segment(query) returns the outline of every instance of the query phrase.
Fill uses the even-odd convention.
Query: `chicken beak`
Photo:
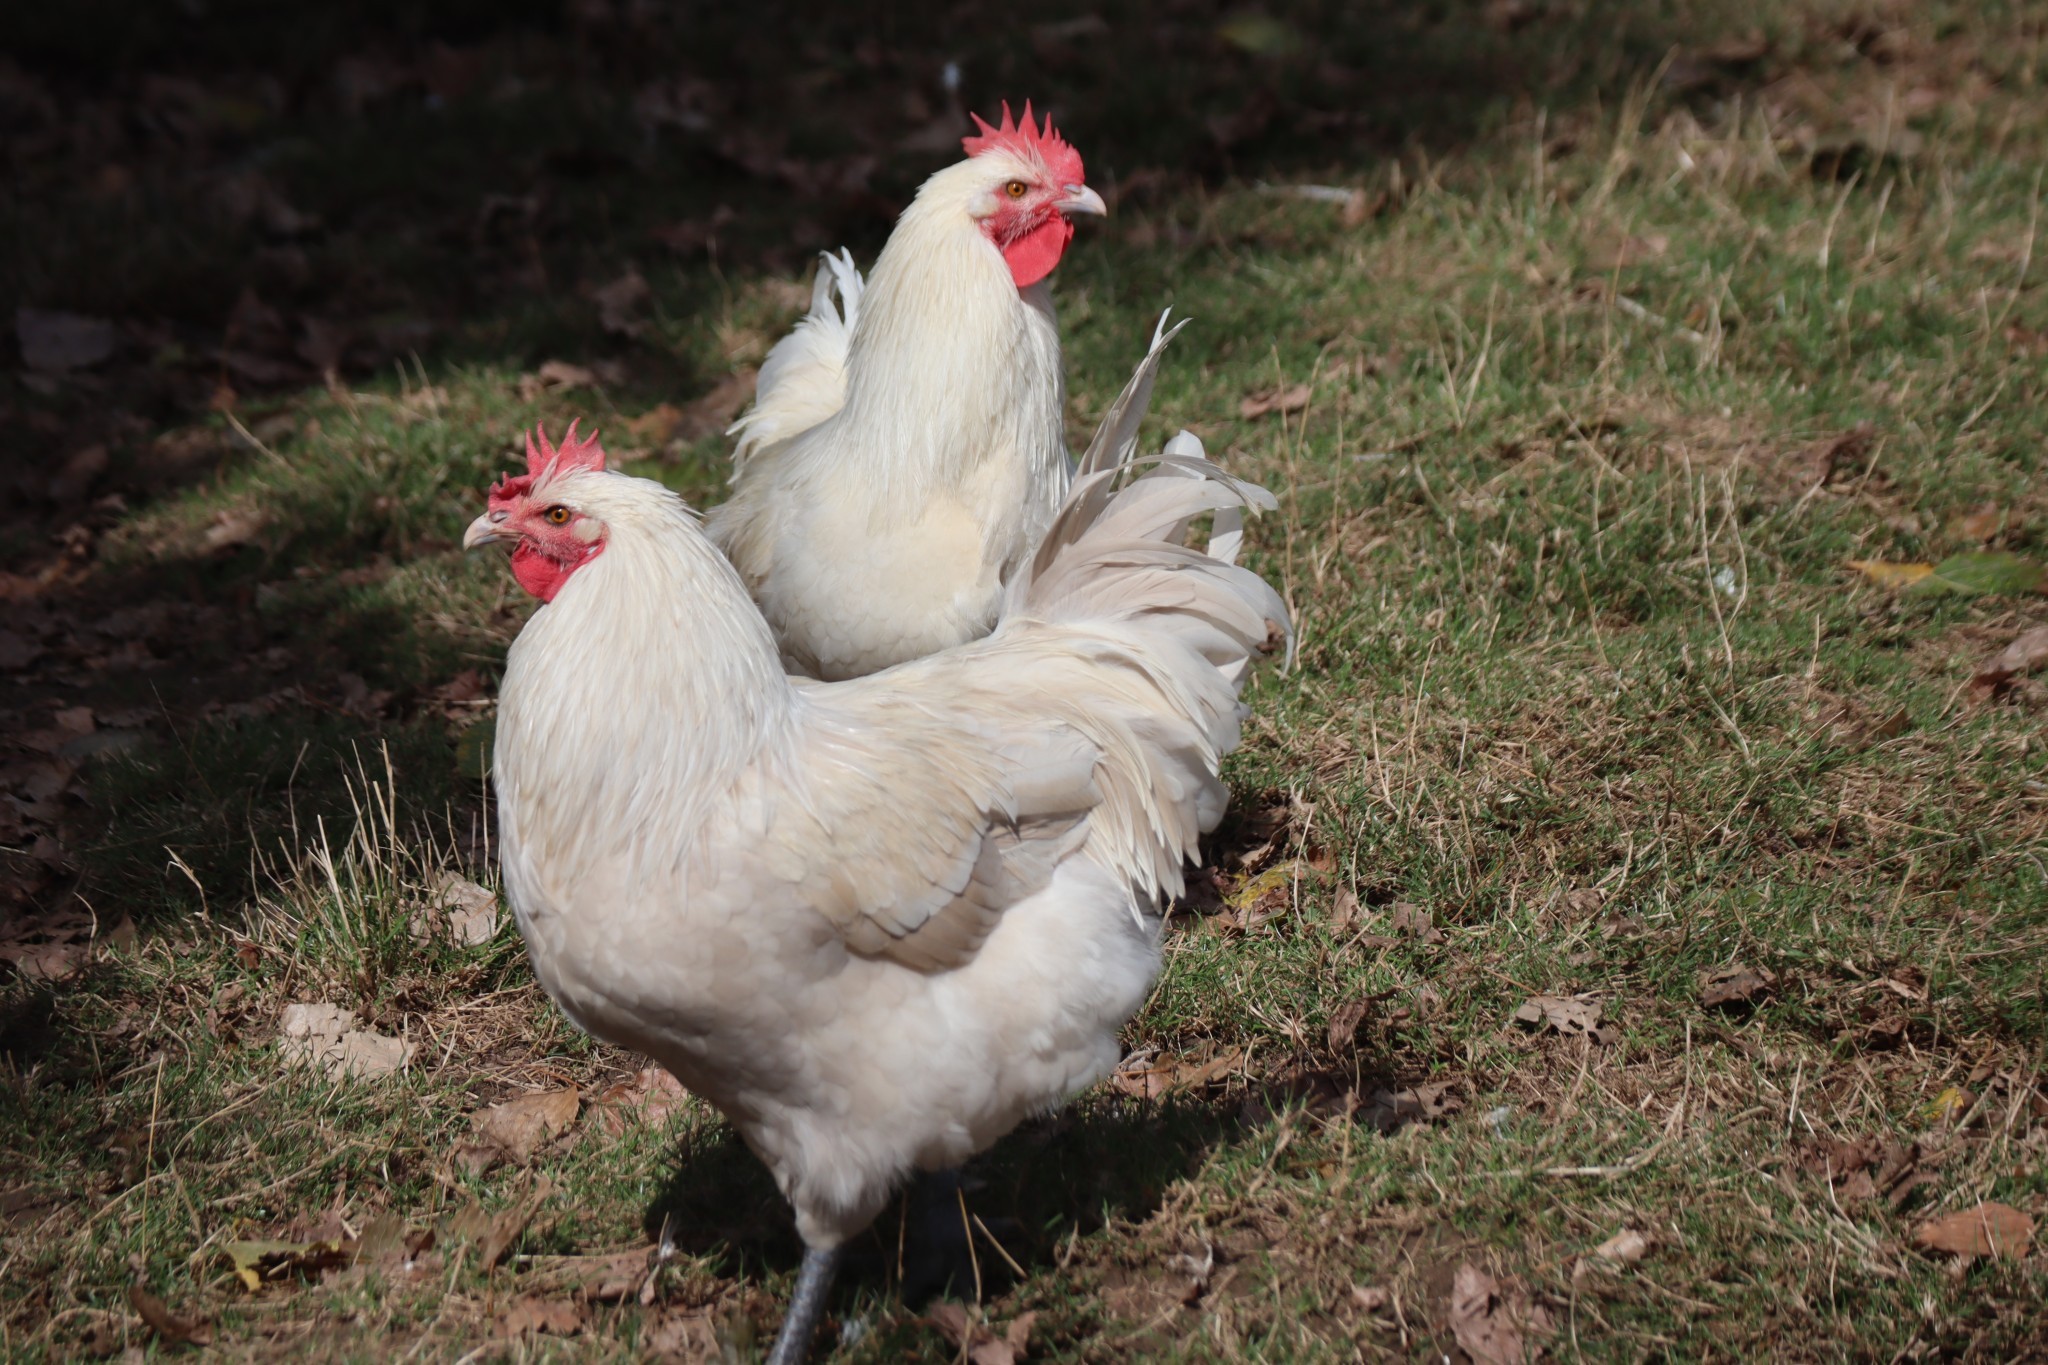
[[[1078,213],[1083,213],[1106,216],[1108,210],[1105,201],[1096,191],[1085,185],[1068,185],[1063,187],[1068,197],[1057,205],[1060,212],[1070,215]]]
[[[463,537],[463,549],[470,550],[489,544],[517,539],[517,535],[503,524],[508,516],[503,510],[493,510],[482,514],[469,525]]]

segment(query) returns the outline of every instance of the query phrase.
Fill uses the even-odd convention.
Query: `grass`
[[[1156,1071],[1100,1087],[978,1162],[970,1206],[1013,1223],[1021,1278],[988,1253],[976,1322],[1030,1322],[1031,1359],[1311,1360],[1454,1355],[1457,1271],[1470,1264],[1541,1313],[1526,1338],[1559,1358],[2038,1359],[2042,1252],[1960,1263],[1912,1244],[1917,1224],[1989,1200],[2048,1215],[2047,790],[2040,681],[1974,702],[1971,670],[2048,610],[2037,597],[1897,597],[1844,569],[1848,559],[1932,560],[1981,542],[1956,520],[1990,503],[1997,546],[2040,558],[2047,314],[2037,285],[2044,15],[2037,6],[1876,6],[1782,0],[1756,21],[1706,8],[1409,7],[1396,17],[1300,10],[1266,56],[1217,42],[1207,20],[1118,13],[1192,56],[1185,118],[1141,117],[1184,96],[1111,80],[1098,39],[900,34],[873,60],[827,45],[803,60],[865,116],[916,88],[913,56],[953,41],[979,80],[1060,91],[1065,128],[1125,189],[1107,229],[1077,243],[1058,279],[1077,434],[1120,385],[1160,305],[1189,314],[1152,408],[1282,501],[1252,532],[1253,562],[1288,595],[1302,639],[1296,669],[1260,679],[1211,884],[1170,927],[1166,976],[1127,1039]],[[139,1283],[237,1358],[741,1358],[778,1323],[797,1247],[773,1185],[703,1105],[612,1123],[596,1100],[640,1063],[576,1035],[534,987],[514,931],[468,947],[409,928],[444,869],[490,882],[488,805],[473,759],[493,677],[527,607],[498,565],[452,545],[524,425],[584,416],[693,498],[719,495],[717,436],[626,424],[746,368],[792,317],[807,251],[845,234],[869,252],[886,224],[858,195],[792,214],[793,187],[632,123],[633,85],[592,75],[619,35],[596,25],[557,59],[516,27],[463,37],[494,80],[553,68],[556,85],[338,112],[317,100],[198,141],[256,159],[323,233],[265,247],[176,194],[169,163],[137,163],[127,212],[167,224],[123,237],[74,149],[46,163],[41,215],[6,209],[12,297],[136,320],[146,356],[52,386],[5,380],[29,450],[54,465],[84,436],[107,442],[122,503],[73,509],[85,554],[23,529],[11,595],[48,653],[14,682],[18,725],[45,734],[57,707],[93,706],[104,745],[20,747],[8,780],[60,854],[7,857],[15,921],[85,901],[111,932],[72,976],[1,981],[0,1353],[28,1360],[172,1349],[126,1296]],[[419,356],[324,383],[258,379],[195,356],[233,304],[255,250],[304,256],[292,310],[432,323]],[[953,1359],[962,1353],[896,1285],[892,1212],[836,1302],[840,1360]],[[436,1247],[244,1291],[221,1247],[362,1231],[379,1217],[440,1234]],[[318,1000],[420,1048],[399,1078],[339,1081],[280,1057],[283,1007]],[[574,1126],[524,1161],[469,1171],[454,1156],[487,1105],[573,1084],[587,1101]],[[608,335],[579,289],[632,261],[653,287],[638,337]],[[735,223],[715,255],[649,253],[645,228],[725,202]],[[1513,1024],[1534,995],[1600,1006],[1598,1039]],[[845,155],[826,110],[792,110],[785,144],[815,170]],[[474,210],[496,173],[546,198],[530,234]],[[1742,966],[1771,975],[1752,1002],[1707,1006],[1701,975]],[[192,62],[239,72],[241,31],[228,22],[192,38]],[[53,751],[74,786],[55,816],[19,785]],[[546,359],[613,365],[595,387],[521,385]],[[1310,180],[1361,189],[1362,219],[1273,189]],[[900,201],[933,152],[886,155],[873,193]],[[1241,137],[1204,133],[1203,112],[1238,117],[1265,98],[1280,112]],[[1241,398],[1305,383],[1307,405],[1246,420]],[[728,109],[773,56],[735,38]],[[620,1251],[635,1269],[627,1291],[594,1289],[598,1258]],[[518,1229],[495,1267],[472,1208]],[[1625,1228],[1647,1239],[1640,1261],[1595,1252]],[[1351,123],[1297,117],[1334,88]],[[315,59],[265,36],[283,78]],[[59,96],[100,88],[56,65]]]

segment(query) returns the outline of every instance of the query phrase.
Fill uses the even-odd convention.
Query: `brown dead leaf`
[[[1476,1365],[1522,1365],[1535,1359],[1542,1338],[1549,1336],[1554,1328],[1548,1310],[1532,1301],[1527,1290],[1513,1280],[1503,1282],[1469,1263],[1460,1264],[1455,1273],[1450,1300],[1450,1321],[1454,1337]]]
[[[418,1049],[416,1044],[370,1030],[356,1029],[354,1012],[330,1003],[300,1003],[287,1006],[280,1020],[279,1051],[287,1062],[317,1063],[335,1078],[377,1079],[401,1071]]]
[[[1432,913],[1425,907],[1413,902],[1399,901],[1392,905],[1390,926],[1397,935],[1414,939],[1426,944],[1439,944],[1445,941],[1445,935],[1435,926]]]
[[[410,935],[417,941],[429,941],[443,932],[458,946],[475,947],[489,942],[496,935],[501,919],[497,897],[492,891],[453,872],[443,874],[426,901],[416,906],[409,928]]]
[[[512,1338],[544,1334],[560,1336],[572,1335],[581,1329],[585,1314],[583,1306],[573,1300],[549,1299],[536,1295],[525,1295],[513,1303],[499,1322],[498,1331],[500,1336]]]
[[[947,1339],[955,1349],[963,1351],[970,1365],[1013,1365],[1023,1357],[1036,1316],[1036,1312],[1023,1314],[1011,1321],[1000,1337],[986,1321],[975,1321],[964,1306],[953,1302],[941,1302],[933,1307],[927,1318]]]
[[[1281,386],[1257,392],[1242,399],[1239,407],[1240,417],[1245,420],[1253,420],[1273,413],[1290,414],[1303,410],[1309,405],[1313,390],[1309,384],[1303,383],[1289,386]]]
[[[530,402],[544,394],[598,386],[598,376],[592,369],[558,360],[550,360],[543,363],[536,372],[521,377],[517,386],[519,397],[524,401]]]
[[[1429,1122],[1449,1116],[1462,1108],[1464,1101],[1451,1080],[1420,1084],[1399,1090],[1377,1089],[1351,1109],[1354,1120],[1389,1135],[1413,1124]]]
[[[1997,654],[1980,664],[1972,678],[1969,688],[1971,699],[1978,702],[1989,701],[2006,691],[2015,678],[2048,665],[2048,627],[2036,627],[2020,635]]]
[[[1538,995],[1527,999],[1514,1015],[1514,1022],[1538,1032],[1552,1030],[1564,1035],[1587,1037],[1604,1044],[1612,1040],[1613,1028],[1602,1026],[1604,1008],[1600,1003],[1579,997],[1562,997]]]
[[[478,1268],[487,1270],[497,1265],[516,1242],[543,1201],[553,1193],[553,1185],[544,1181],[530,1194],[492,1215],[473,1202],[442,1221],[440,1232],[442,1241],[451,1246],[474,1243],[478,1246]]]
[[[672,403],[664,402],[638,416],[626,419],[624,424],[628,432],[639,442],[654,449],[664,446],[675,437],[685,419],[682,411]]]
[[[1653,1247],[1653,1242],[1645,1233],[1633,1228],[1624,1228],[1593,1249],[1592,1255],[1616,1264],[1632,1264],[1643,1259]]]
[[[1972,511],[1954,518],[1946,528],[1948,535],[1955,540],[1980,544],[1988,543],[2005,528],[2007,513],[1995,502],[1985,502]]]
[[[1586,262],[1588,269],[1604,274],[1637,266],[1665,255],[1670,243],[1668,234],[1650,233],[1644,235],[1628,234],[1615,236],[1596,242],[1589,251]]]
[[[1203,1062],[1191,1059],[1149,1056],[1142,1052],[1125,1061],[1110,1077],[1111,1084],[1122,1093],[1138,1098],[1153,1099],[1174,1090],[1200,1088],[1226,1076],[1242,1059],[1243,1049],[1233,1047]]]
[[[1390,989],[1381,992],[1355,997],[1338,1006],[1329,1019],[1326,1032],[1327,1045],[1332,1052],[1347,1052],[1355,1046],[1358,1031],[1374,1012],[1376,1005],[1396,993]]]
[[[119,333],[114,324],[106,320],[67,312],[18,307],[15,316],[16,338],[26,367],[41,374],[63,374],[76,369],[89,368],[111,358],[119,344]]]
[[[167,1347],[180,1347],[188,1344],[205,1345],[211,1341],[211,1324],[202,1317],[191,1317],[175,1314],[157,1297],[138,1284],[129,1286],[128,1295],[130,1304]]]
[[[1387,1308],[1392,1303],[1392,1297],[1388,1289],[1383,1286],[1366,1286],[1354,1285],[1351,1290],[1351,1297],[1354,1304],[1361,1310],[1368,1313],[1377,1313]]]
[[[645,331],[645,323],[637,316],[652,295],[650,287],[637,268],[630,268],[621,276],[592,291],[591,298],[598,305],[601,325],[607,333],[636,338]]]
[[[230,506],[217,513],[202,536],[202,547],[209,553],[256,543],[267,524],[267,518],[261,510],[246,506]]]
[[[1727,968],[1701,972],[1699,978],[1699,993],[1702,1006],[1709,1009],[1748,1010],[1762,1001],[1770,992],[1776,981],[1775,975],[1766,969],[1752,969],[1738,964]]]
[[[572,1088],[526,1094],[472,1114],[472,1125],[481,1144],[496,1147],[507,1160],[519,1165],[528,1164],[541,1147],[559,1137],[574,1123],[580,1103],[579,1090]]]
[[[0,932],[0,960],[12,964],[25,978],[52,982],[66,980],[84,968],[93,959],[95,923],[91,914],[81,911],[55,911],[12,920]]]
[[[1968,1259],[1985,1256],[2018,1257],[2024,1254],[2031,1240],[2035,1224],[2031,1217],[2002,1203],[1986,1201],[1971,1209],[1928,1220],[1916,1226],[1911,1237],[1915,1244],[1927,1250],[1946,1252]]]
[[[693,441],[724,432],[753,394],[757,371],[750,366],[728,374],[717,381],[710,390],[687,404],[681,411],[675,434],[684,441]]]
[[[660,1067],[648,1067],[639,1071],[629,1080],[609,1086],[591,1101],[591,1108],[603,1129],[613,1137],[620,1136],[635,1122],[658,1128],[687,1101],[688,1091],[669,1073]]]
[[[1356,892],[1349,884],[1339,886],[1333,896],[1328,919],[1329,931],[1334,935],[1342,935],[1348,932],[1359,916],[1362,907]]]
[[[1785,466],[1802,489],[1823,486],[1841,474],[1861,471],[1858,467],[1869,453],[1876,439],[1876,428],[1866,421],[1844,432],[1819,438],[1785,461]]]

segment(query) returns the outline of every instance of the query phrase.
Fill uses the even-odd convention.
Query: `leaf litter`
[[[2032,1240],[2035,1224],[2031,1217],[2003,1203],[1987,1201],[1971,1209],[1928,1220],[1914,1227],[1913,1242],[1922,1249],[1949,1253],[1968,1260],[1987,1256],[2017,1258],[2024,1255]]]
[[[279,1051],[286,1062],[319,1065],[334,1079],[375,1080],[401,1072],[417,1052],[417,1044],[370,1029],[358,1028],[355,1012],[329,1002],[292,1004],[286,1007],[280,1020]]]

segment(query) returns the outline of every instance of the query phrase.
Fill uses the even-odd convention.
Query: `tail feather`
[[[1233,478],[1205,460],[1183,452],[1136,462],[1143,474],[1118,488],[1115,470],[1093,474],[1073,487],[1031,572],[1013,583],[994,642],[1031,646],[1035,635],[1048,630],[1044,653],[1064,679],[1059,685],[1074,723],[1098,738],[1106,756],[1096,771],[1102,797],[1090,817],[1090,847],[1144,894],[1179,891],[1185,859],[1199,857],[1198,836],[1216,826],[1228,798],[1218,774],[1221,757],[1238,745],[1243,708],[1238,695],[1254,663],[1294,640],[1284,601],[1259,575],[1182,541],[1194,517],[1270,509],[1276,502],[1265,489]]]
[[[747,462],[764,449],[796,435],[837,412],[844,402],[846,360],[865,284],[848,251],[821,254],[821,265],[814,282],[811,310],[770,351],[759,372],[754,403],[726,432],[738,438],[733,455],[733,478],[735,483]]]
[[[1141,422],[1148,409],[1151,392],[1166,345],[1187,324],[1188,318],[1168,328],[1169,309],[1162,312],[1146,356],[1106,413],[1088,447],[1075,466],[1073,477],[1075,481],[1119,467],[1135,452]]]

